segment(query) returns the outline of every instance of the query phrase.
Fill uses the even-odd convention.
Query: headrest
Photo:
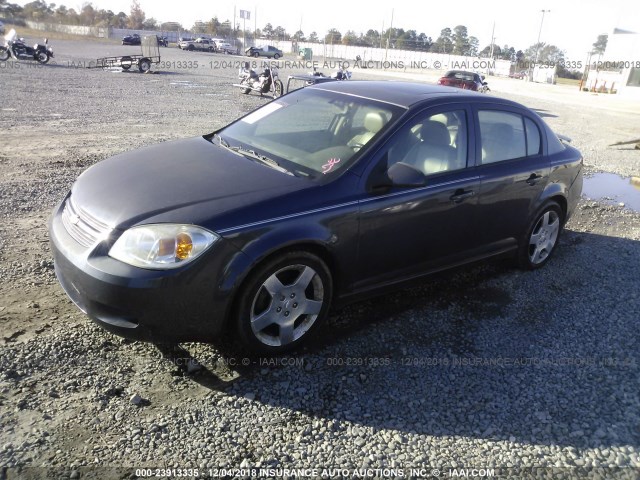
[[[429,120],[422,125],[421,132],[421,137],[423,141],[431,145],[444,146],[450,146],[451,140],[447,127],[442,123],[437,121]]]
[[[514,130],[512,126],[506,123],[498,123],[493,126],[491,131],[492,135],[501,139],[508,139],[512,137],[514,133]]]
[[[380,113],[376,112],[370,112],[365,115],[364,125],[367,130],[372,133],[376,133],[381,130],[384,125],[386,120],[384,115]]]

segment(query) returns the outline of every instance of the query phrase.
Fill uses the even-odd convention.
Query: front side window
[[[397,162],[402,162],[412,166],[426,175],[458,170],[466,167],[467,163],[468,138],[467,127],[467,116],[465,110],[453,110],[420,116],[401,129],[395,136],[389,148],[387,157],[389,166]]]
[[[404,112],[403,108],[367,99],[310,88],[305,88],[273,101],[219,132],[220,137],[230,146],[254,151],[272,158],[290,170],[314,177],[331,175],[344,169],[354,161],[359,151],[369,145],[392,123]]]

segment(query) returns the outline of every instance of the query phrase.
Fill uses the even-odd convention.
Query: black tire
[[[325,263],[315,255],[304,251],[295,251],[279,255],[258,266],[243,284],[234,317],[237,334],[243,348],[254,354],[276,355],[297,348],[310,339],[327,316],[331,304],[333,287],[331,274]]]
[[[277,79],[274,83],[274,97],[279,97],[283,95],[284,88],[283,85],[282,81],[278,80]]]
[[[260,56],[259,52],[254,52],[253,55],[253,57],[258,58]]]
[[[139,60],[138,64],[138,68],[141,73],[145,73],[149,71],[151,68],[151,60],[147,58],[144,58]]]
[[[539,268],[545,265],[551,257],[557,247],[562,229],[564,225],[564,214],[562,208],[554,201],[550,201],[541,207],[533,217],[522,240],[518,251],[517,262],[520,267],[527,270],[531,270]]]
[[[133,63],[133,62],[130,56],[125,56],[120,59],[121,67],[122,69],[126,71],[130,69]]]
[[[187,51],[192,51],[194,50],[194,46],[193,45],[189,45],[187,48]]]
[[[280,55],[276,53],[275,55],[274,53],[274,60],[278,60],[280,57]]]
[[[36,60],[41,64],[47,64],[50,58],[49,54],[47,52],[41,51],[36,54]]]
[[[10,52],[7,48],[3,47],[0,47],[0,61],[7,61],[11,56]]]

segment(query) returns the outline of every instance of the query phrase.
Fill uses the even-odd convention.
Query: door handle
[[[533,186],[539,182],[542,177],[541,175],[538,175],[534,173],[532,173],[528,178],[526,181],[527,184],[531,186]]]
[[[472,190],[467,191],[460,189],[459,188],[449,199],[455,203],[459,203],[463,201],[465,199],[471,197],[475,195],[475,192]]]

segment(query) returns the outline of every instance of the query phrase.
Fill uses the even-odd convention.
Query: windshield
[[[223,142],[231,146],[259,152],[291,171],[314,177],[332,175],[346,168],[390,125],[404,112],[402,108],[384,103],[334,92],[306,88],[292,93],[270,103],[246,116],[218,133]]]

